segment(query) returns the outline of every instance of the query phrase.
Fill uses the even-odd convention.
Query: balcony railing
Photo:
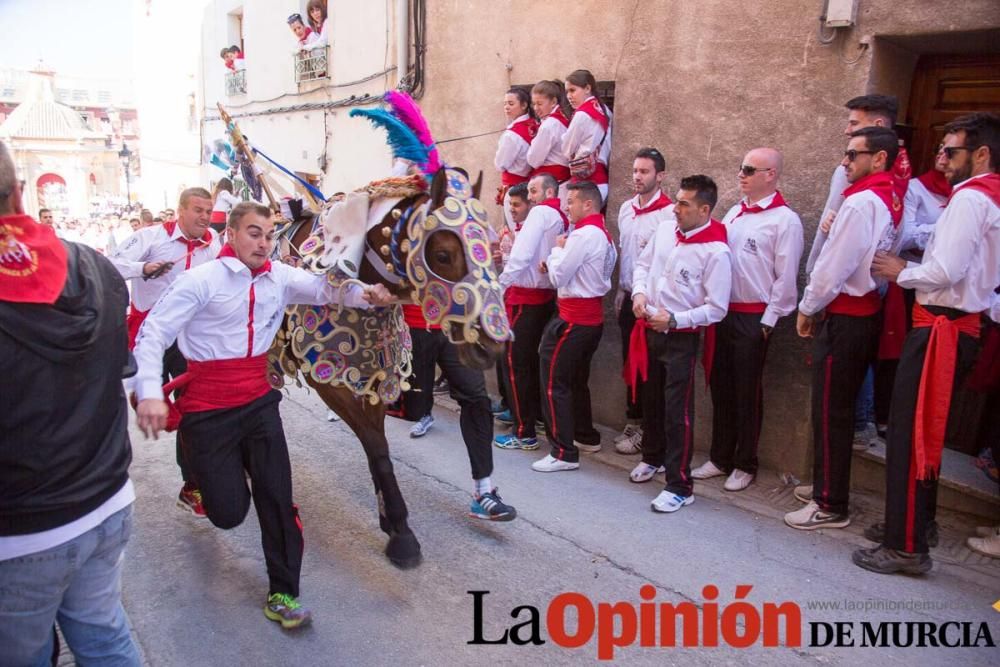
[[[225,74],[226,94],[232,96],[246,93],[246,70],[236,70],[238,71],[229,72]]]
[[[296,84],[300,83],[329,78],[329,69],[328,65],[329,47],[327,46],[300,52],[294,55],[294,67]]]

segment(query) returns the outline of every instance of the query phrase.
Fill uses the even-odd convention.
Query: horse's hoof
[[[390,536],[388,543],[384,552],[392,564],[401,569],[409,569],[415,567],[420,564],[422,558],[420,546],[415,536],[411,531],[406,533],[396,533]]]

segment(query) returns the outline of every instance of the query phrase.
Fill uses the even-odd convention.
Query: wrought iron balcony
[[[300,52],[294,55],[294,62],[295,80],[297,84],[312,81],[329,78],[329,65],[328,61],[329,47],[327,46]]]
[[[246,70],[242,69],[237,71],[227,72],[225,76],[226,92],[227,96],[232,96],[246,93]]]

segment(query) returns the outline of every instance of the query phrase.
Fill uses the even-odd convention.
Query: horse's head
[[[479,183],[473,186],[463,171],[444,167],[434,176],[428,193],[388,201],[382,224],[371,227],[367,239],[370,252],[366,253],[369,260],[362,267],[360,278],[367,282],[377,279],[399,294],[404,295],[420,307],[429,324],[440,325],[445,334],[458,348],[460,360],[468,367],[482,369],[489,367],[500,354],[511,333],[503,304],[501,289],[493,269],[486,212],[477,198]],[[381,214],[373,204],[373,213]]]

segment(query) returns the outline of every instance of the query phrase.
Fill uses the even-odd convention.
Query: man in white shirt
[[[153,306],[170,285],[186,271],[214,259],[222,247],[219,237],[209,229],[212,206],[211,194],[203,188],[188,188],[180,194],[177,220],[142,228],[123,241],[109,258],[124,279],[131,281],[131,302],[127,319],[130,350],[134,347],[140,327]],[[177,506],[199,518],[204,518],[205,514],[198,488],[190,473],[180,438],[175,443],[176,460],[184,483],[178,495]],[[184,373],[186,369],[186,363],[176,344],[165,349],[163,361],[163,383]]]
[[[552,472],[578,469],[580,451],[596,452],[601,449],[600,436],[592,424],[590,393],[588,385],[591,359],[598,346],[603,330],[603,297],[611,288],[611,278],[618,256],[601,214],[602,197],[598,186],[588,180],[568,185],[567,209],[575,228],[567,235],[560,235],[541,268],[557,290],[557,314],[545,328],[539,348],[543,411],[551,453],[531,466],[537,472]]]
[[[942,213],[953,189],[944,174],[948,160],[940,149],[936,154],[934,168],[910,180],[904,200],[903,239],[900,249],[901,255],[904,259],[918,261],[928,242],[935,224]]]
[[[693,481],[689,467],[694,444],[694,392],[696,357],[701,329],[722,320],[726,313],[731,291],[731,253],[727,244],[725,228],[710,216],[717,201],[717,186],[709,176],[693,175],[682,179],[673,205],[677,225],[661,224],[635,265],[632,296],[636,325],[632,332],[626,380],[631,386],[644,376],[642,460],[630,474],[630,480],[637,483],[649,481],[658,472],[666,472],[665,489],[650,503],[653,511],[672,513],[693,502]]]
[[[528,184],[528,199],[533,204],[516,237],[509,258],[499,281],[504,290],[504,300],[514,337],[506,346],[506,352],[502,360],[506,398],[513,421],[511,434],[496,435],[492,444],[503,449],[537,449],[536,421],[541,418],[539,346],[546,325],[552,317],[556,292],[547,273],[541,272],[540,265],[549,255],[560,235],[568,233],[568,220],[561,210],[558,195],[559,184],[551,174],[543,173],[532,178]]]
[[[656,148],[644,148],[636,153],[633,163],[632,185],[636,196],[623,203],[618,213],[618,223],[621,252],[620,259],[619,285],[615,297],[614,304],[621,333],[623,363],[627,363],[629,339],[635,323],[631,295],[634,266],[639,256],[661,224],[675,225],[671,200],[661,189],[666,173],[665,157]],[[639,453],[642,436],[642,382],[632,390],[626,392],[626,425],[622,433],[615,437],[615,451],[624,454]]]
[[[871,275],[871,261],[877,251],[896,249],[903,206],[894,188],[894,180],[890,171],[898,150],[898,140],[892,129],[869,127],[853,132],[842,162],[851,186],[844,191],[845,198],[832,224],[830,234],[815,262],[798,308],[797,329],[801,337],[814,338],[812,357],[812,418],[814,449],[812,496],[804,508],[784,515],[785,524],[797,529],[842,528],[849,525],[848,506],[852,444],[854,436],[854,403],[864,378],[876,356],[879,342],[881,301],[876,280]]]
[[[946,125],[942,152],[947,160],[945,173],[954,190],[932,233],[921,264],[906,261],[891,254],[878,254],[872,264],[875,275],[916,291],[912,329],[906,337],[894,385],[887,444],[885,522],[878,547],[854,551],[853,560],[858,566],[879,573],[923,574],[933,568],[928,552],[927,528],[936,500],[936,489],[953,393],[962,383],[978,354],[983,315],[989,314],[996,303],[995,289],[1000,279],[1000,114],[977,113],[959,118]],[[1000,558],[1000,531],[987,529],[980,537],[970,539],[969,546],[986,555]]]
[[[696,480],[728,475],[724,488],[730,491],[742,491],[754,480],[758,466],[757,449],[763,416],[762,377],[770,337],[778,319],[794,312],[797,300],[797,273],[803,247],[803,230],[799,217],[786,203],[778,187],[783,165],[782,154],[774,148],[757,148],[747,153],[739,169],[739,185],[743,198],[729,210],[723,220],[732,257],[732,290],[727,316],[715,327],[711,342],[706,336],[706,352],[712,358],[710,382],[713,406],[713,426],[710,459],[691,473]]]
[[[250,202],[237,205],[229,216],[229,240],[217,259],[187,273],[175,282],[155,306],[141,329],[135,352],[139,368],[136,380],[138,425],[150,437],[167,426],[170,413],[161,384],[162,352],[176,339],[188,363],[188,382],[176,408],[181,415],[178,431],[185,444],[192,472],[199,484],[208,518],[219,528],[233,528],[243,522],[252,496],[260,525],[270,587],[264,615],[288,628],[298,627],[310,620],[310,613],[298,602],[303,540],[297,506],[293,503],[290,464],[278,406],[282,394],[270,387],[266,377],[266,356],[287,305],[297,303],[319,305],[337,303],[340,291],[329,283],[326,276],[268,261],[273,249],[274,226],[269,208]],[[386,305],[391,297],[382,285],[361,289],[354,286],[344,292],[344,306]],[[247,487],[243,469],[249,474],[253,493]]]

